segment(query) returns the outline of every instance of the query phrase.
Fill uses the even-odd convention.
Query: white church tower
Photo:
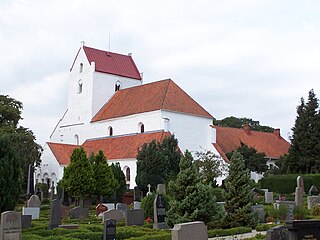
[[[138,70],[130,54],[128,55],[123,55],[96,49],[88,47],[83,44],[79,50],[76,56],[69,72],[68,101],[68,108],[63,116],[58,123],[50,137],[51,142],[81,145],[87,139],[91,137],[91,121],[94,116],[108,101],[114,94],[118,90],[140,85],[142,84],[142,79]]]

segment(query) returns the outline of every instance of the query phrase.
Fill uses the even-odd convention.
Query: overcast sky
[[[67,108],[67,80],[68,72],[82,41],[88,46],[108,50],[110,37],[110,51],[126,54],[131,52],[139,70],[143,74],[145,83],[170,78],[174,81],[217,119],[221,119],[228,116],[247,117],[259,120],[261,124],[281,129],[282,136],[288,139],[296,117],[296,109],[301,97],[307,97],[308,91],[313,88],[318,97],[320,97],[320,1],[276,0],[215,0],[183,1],[165,0],[159,1],[141,0],[117,0],[113,1],[103,0],[0,0],[0,94],[10,95],[24,104],[22,125],[33,130],[40,145],[47,141],[57,122]]]

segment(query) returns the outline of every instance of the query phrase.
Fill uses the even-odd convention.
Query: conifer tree
[[[179,164],[180,171],[178,174],[176,179],[170,182],[168,188],[172,198],[171,201],[171,207],[167,214],[167,223],[171,226],[178,223],[197,221],[204,221],[206,224],[215,220],[218,216],[218,209],[214,195],[211,186],[203,183],[201,178],[195,167],[191,153],[186,151]]]
[[[246,168],[244,160],[241,154],[237,151],[235,151],[230,161],[229,174],[225,181],[225,190],[226,198],[225,205],[226,217],[225,215],[223,226],[227,228],[238,227],[242,226],[245,227],[255,227],[257,224],[257,218],[251,207],[253,201],[253,197],[249,183],[250,183],[250,174],[249,169]]]
[[[65,169],[63,180],[63,184],[66,188],[68,193],[77,200],[81,200],[85,197],[90,196],[93,192],[93,171],[92,166],[87,157],[85,151],[82,147],[80,148],[76,148],[73,152],[70,159],[70,164]]]
[[[115,192],[117,184],[117,182],[114,177],[111,167],[109,167],[105,156],[103,152],[101,150],[95,155],[94,159],[93,170],[93,177],[94,193],[100,200],[100,197],[105,196],[109,197]]]
[[[121,168],[119,163],[115,164],[113,162],[110,166],[111,169],[114,175],[116,182],[117,180],[116,191],[116,197],[118,202],[122,202],[122,198],[127,189],[126,183],[125,176]]]

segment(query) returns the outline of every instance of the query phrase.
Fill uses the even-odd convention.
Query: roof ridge
[[[169,79],[168,78],[168,82],[166,87],[164,91],[164,96],[161,104],[160,109],[163,109],[163,107],[166,97],[170,82],[173,80]]]
[[[101,49],[91,47],[85,46],[83,46],[84,50],[86,48],[95,50],[107,53],[108,54],[112,54],[119,55],[127,57],[130,57],[128,58],[132,57],[126,54],[123,54],[109,51]]]

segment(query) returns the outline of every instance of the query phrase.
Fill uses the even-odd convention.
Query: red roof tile
[[[172,135],[168,132],[158,131],[160,132],[145,133],[135,134],[115,137],[109,137],[97,139],[86,140],[82,146],[87,153],[92,152],[96,153],[100,150],[102,150],[106,156],[108,160],[119,159],[132,159],[136,158],[137,152],[139,147],[140,147],[145,143],[150,142],[153,140],[161,141],[164,137]],[[49,147],[60,164],[67,165],[69,164],[70,159],[73,149],[81,146],[58,143],[48,143]]]
[[[221,150],[224,155],[231,152],[235,150],[241,146],[241,142],[247,145],[247,146],[255,148],[257,152],[265,153],[267,158],[275,158],[277,159],[281,156],[288,153],[290,145],[288,142],[279,135],[272,133],[262,132],[249,130],[248,134],[244,129],[231,128],[229,127],[211,126],[216,129],[216,143],[212,145],[214,145],[219,153]],[[221,156],[226,160],[225,157]]]
[[[92,119],[93,122],[130,115],[140,113],[158,110],[166,110],[191,114],[205,117],[212,118],[210,114],[170,79],[160,81],[138,86],[120,90],[112,97]]]
[[[95,70],[99,72],[107,73],[131,78],[140,80],[142,79],[138,70],[131,56],[114,53],[96,49],[84,46],[83,48],[89,62],[95,62]]]

